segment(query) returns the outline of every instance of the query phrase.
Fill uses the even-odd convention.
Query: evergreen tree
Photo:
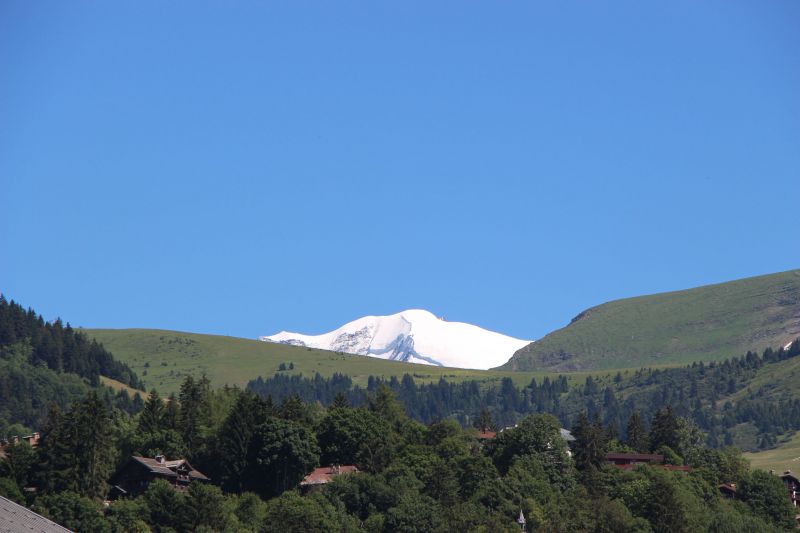
[[[267,417],[266,408],[264,402],[250,392],[239,393],[239,395],[229,414],[220,428],[217,439],[217,452],[220,475],[220,482],[225,490],[233,492],[241,492],[253,486],[252,473],[249,468],[250,464],[253,460],[251,449],[254,435],[259,425],[265,422]]]
[[[335,396],[330,408],[335,409],[346,408],[350,407],[350,403],[346,395],[342,392],[338,392]]]
[[[646,453],[649,449],[649,438],[643,421],[638,411],[634,411],[630,416],[626,428],[626,432],[627,436],[626,443],[629,447],[640,453]]]
[[[165,406],[157,391],[152,389],[145,403],[144,408],[140,414],[137,428],[139,432],[146,433],[153,433],[157,432],[163,428],[166,429],[162,425],[164,421]]]
[[[600,422],[596,419],[590,422],[587,413],[583,412],[579,416],[573,427],[572,433],[575,438],[572,446],[576,465],[580,470],[597,469],[604,462],[607,442],[605,430]]]
[[[475,420],[473,426],[482,432],[493,431],[495,430],[495,426],[490,413],[486,407],[482,407],[480,412],[478,416]]]
[[[650,445],[652,450],[658,450],[661,446],[666,446],[674,450],[678,448],[678,420],[669,404],[666,408],[660,409],[656,412],[651,423],[650,440]]]
[[[91,393],[88,397],[73,408],[74,432],[77,436],[75,455],[77,460],[78,486],[77,493],[90,498],[99,498],[104,496],[106,492],[106,481],[111,473],[114,445],[111,433],[111,416],[106,406],[95,393]]]

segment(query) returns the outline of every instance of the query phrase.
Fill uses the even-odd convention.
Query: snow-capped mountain
[[[274,335],[259,337],[263,341],[281,343],[409,362],[470,369],[488,369],[505,363],[518,350],[532,342],[507,336],[465,323],[446,321],[425,310],[408,310],[396,314],[385,316],[368,316],[350,322],[331,332],[315,336],[283,331]]]

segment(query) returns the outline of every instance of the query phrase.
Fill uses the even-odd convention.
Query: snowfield
[[[352,321],[333,331],[315,336],[283,331],[274,335],[259,337],[261,341],[289,344],[408,362],[471,369],[489,369],[503,364],[518,350],[531,342],[492,332],[470,324],[446,321],[425,310],[408,310],[396,314],[385,316],[368,316]]]

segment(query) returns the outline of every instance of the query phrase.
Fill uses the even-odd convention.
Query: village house
[[[8,439],[4,439],[0,440],[0,459],[6,456],[7,448],[11,446],[16,445],[22,442],[27,442],[32,448],[36,448],[39,444],[40,440],[40,432],[34,432],[33,434],[23,437],[13,436]]]
[[[789,493],[793,506],[798,507],[800,499],[800,481],[790,470],[786,470],[780,477],[788,489]]]
[[[358,468],[353,465],[332,465],[324,467],[316,468],[301,481],[300,485],[302,492],[309,492],[317,489],[332,481],[336,476],[358,472]]]
[[[111,486],[109,499],[116,499],[122,497],[134,497],[144,492],[155,479],[164,479],[179,491],[186,491],[191,482],[208,482],[209,478],[200,472],[194,469],[186,459],[168,460],[161,454],[153,458],[134,456],[108,481]]]
[[[660,454],[622,453],[606,453],[606,462],[623,470],[630,470],[642,465],[658,466],[666,470],[673,471],[691,472],[692,468],[687,466],[664,464],[664,456]]]

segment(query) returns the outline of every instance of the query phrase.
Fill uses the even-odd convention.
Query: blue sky
[[[252,337],[284,329],[318,334],[364,314],[384,314],[415,307],[524,338],[536,338],[564,324],[584,308],[615,298],[675,289],[800,267],[800,3],[794,2],[481,2],[34,2],[8,0],[0,3],[0,291],[44,314],[87,327],[154,327]]]

